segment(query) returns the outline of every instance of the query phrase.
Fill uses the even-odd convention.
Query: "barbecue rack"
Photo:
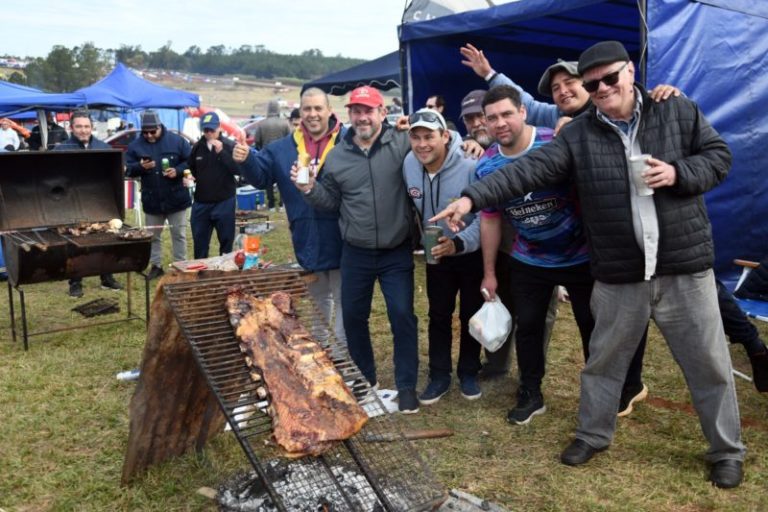
[[[251,484],[265,491],[270,504],[264,510],[329,510],[336,512],[413,511],[432,510],[447,498],[410,442],[404,436],[396,418],[386,413],[385,407],[352,361],[345,345],[336,340],[317,307],[311,299],[300,272],[281,269],[236,272],[231,276],[200,279],[196,281],[164,284],[164,292],[201,370],[258,478]],[[265,296],[278,291],[291,293],[299,319],[325,350],[361,405],[372,417],[359,433],[318,457],[307,456],[297,459],[286,459],[270,441],[272,430],[271,418],[266,412],[267,400],[258,397],[256,388],[265,384],[253,382],[230,323],[225,304],[228,289],[235,285],[243,286],[247,292],[257,296]],[[370,442],[365,439],[379,434],[396,438],[391,442]],[[351,485],[347,476],[351,473],[362,476]],[[320,497],[316,503],[306,504],[307,497]],[[295,499],[304,500],[304,504],[297,504]]]

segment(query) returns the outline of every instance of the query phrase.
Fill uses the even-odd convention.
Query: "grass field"
[[[422,408],[419,414],[400,418],[406,428],[452,428],[456,435],[447,438],[414,442],[444,488],[458,488],[501,504],[511,511],[764,511],[768,500],[768,396],[758,394],[750,383],[736,379],[748,452],[745,484],[733,491],[716,490],[706,482],[707,469],[702,456],[706,448],[696,417],[689,411],[689,397],[681,375],[656,329],[651,329],[644,374],[651,395],[630,417],[621,419],[614,444],[584,467],[572,468],[561,465],[557,456],[570,439],[576,424],[581,356],[577,331],[568,307],[561,306],[549,352],[549,366],[543,389],[549,410],[526,427],[511,426],[504,420],[516,388],[514,370],[507,378],[484,386],[484,397],[471,403],[463,399],[456,387],[437,404]],[[200,455],[190,454],[155,467],[128,488],[119,485],[128,432],[127,409],[135,384],[116,380],[115,373],[138,366],[145,340],[144,323],[136,321],[33,337],[28,353],[10,339],[7,291],[2,293],[0,304],[0,506],[3,511],[159,511],[216,510],[213,502],[195,493],[202,486],[214,487],[248,464],[232,433],[220,433]],[[33,331],[85,323],[71,308],[95,297],[120,297],[125,313],[125,293],[101,291],[96,277],[84,279],[85,298],[78,300],[68,298],[66,281],[26,286],[29,324]],[[392,388],[391,339],[381,296],[377,293],[371,322],[382,388]],[[420,388],[427,381],[426,304],[423,262],[418,259],[416,279],[416,303],[420,335]],[[293,258],[285,223],[263,238],[275,262]],[[735,368],[750,375],[749,364],[740,345],[731,349]],[[134,279],[134,300],[139,304],[143,291]]]

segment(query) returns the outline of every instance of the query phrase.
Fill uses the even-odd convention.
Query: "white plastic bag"
[[[469,333],[490,352],[494,352],[501,347],[509,335],[512,329],[512,319],[509,312],[499,299],[498,295],[491,301],[486,301],[480,309],[471,318],[469,322]],[[481,291],[487,299],[489,295],[487,290],[484,287]]]

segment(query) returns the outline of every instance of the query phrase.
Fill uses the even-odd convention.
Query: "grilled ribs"
[[[264,299],[257,298],[234,286],[227,295],[227,311],[249,365],[260,369],[269,391],[274,438],[292,456],[319,455],[332,446],[334,441],[346,439],[358,432],[369,418],[359,405],[326,353],[297,319],[290,295],[284,292],[277,292]]]

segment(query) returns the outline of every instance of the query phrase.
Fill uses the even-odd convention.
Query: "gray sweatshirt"
[[[452,132],[447,157],[441,168],[431,181],[423,166],[412,152],[407,155],[403,167],[403,174],[408,194],[413,202],[417,211],[422,214],[422,223],[423,227],[430,225],[428,219],[444,209],[453,201],[461,197],[461,191],[468,186],[476,181],[475,172],[477,161],[469,157],[465,157],[461,146],[462,142],[457,133]],[[463,254],[474,252],[479,248],[479,217],[472,213],[468,213],[463,219],[466,225],[458,234],[454,234],[446,225],[444,220],[440,222],[444,235],[452,238],[457,236],[463,243]]]
[[[342,240],[354,246],[371,249],[388,249],[398,247],[408,239],[410,234],[411,211],[402,176],[403,161],[410,148],[407,132],[397,132],[388,125],[384,125],[379,136],[366,154],[353,141],[354,129],[350,128],[342,139],[328,154],[320,180],[305,197],[308,203],[320,210],[339,211]]]

